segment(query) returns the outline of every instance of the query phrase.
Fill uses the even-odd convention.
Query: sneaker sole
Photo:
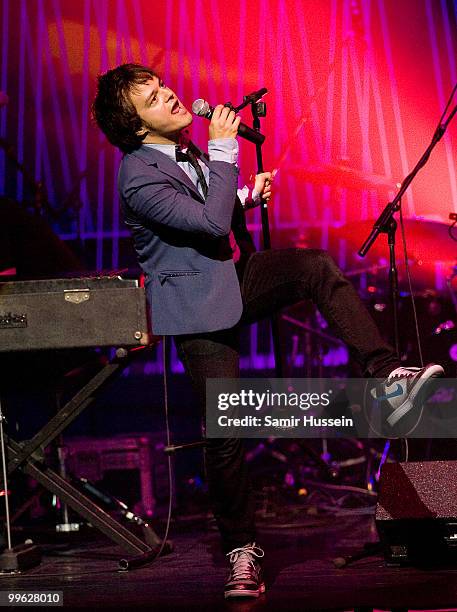
[[[257,591],[250,591],[252,590],[244,591],[239,590],[227,591],[224,595],[225,599],[230,598],[243,597],[247,597],[258,598],[260,594],[264,593],[266,589],[265,587],[265,583],[262,583]]]
[[[421,389],[423,389],[425,383],[431,378],[436,378],[442,376],[444,372],[443,368],[439,365],[435,364],[424,373],[424,377],[420,379],[422,384],[417,384],[406,401],[392,412],[387,419],[390,426],[393,426],[413,408],[414,402]]]

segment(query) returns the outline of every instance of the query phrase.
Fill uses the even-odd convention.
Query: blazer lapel
[[[150,147],[142,146],[140,148],[133,152],[133,154],[139,157],[150,165],[155,165],[164,173],[172,177],[178,181],[184,184],[204,203],[204,199],[188,175],[181,169],[177,163],[172,160],[165,154]]]

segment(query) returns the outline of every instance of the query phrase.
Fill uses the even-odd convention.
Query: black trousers
[[[361,365],[365,375],[383,378],[400,365],[392,348],[383,341],[376,326],[351,283],[347,280],[327,252],[321,250],[292,248],[259,252],[250,256],[240,280],[244,308],[241,321],[235,328],[203,334],[176,336],[175,342],[179,356],[198,396],[201,407],[205,411],[206,378],[239,378],[239,331],[241,325],[254,322],[271,315],[283,307],[292,305],[305,299],[312,299],[337,336],[346,343],[352,355]],[[205,451],[209,490],[215,516],[222,538],[223,547],[226,552],[255,540],[254,505],[242,440],[238,439],[208,439]]]

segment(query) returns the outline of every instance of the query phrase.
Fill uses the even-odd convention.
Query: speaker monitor
[[[452,564],[457,563],[457,461],[428,461],[430,462],[385,463],[381,471],[378,501],[375,514],[377,528],[387,564],[392,565],[414,564],[419,565]]]

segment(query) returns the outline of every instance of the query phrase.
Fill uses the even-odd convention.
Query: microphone
[[[251,128],[243,123],[239,124],[238,131],[239,136],[255,144],[262,144],[266,137],[261,133]],[[213,116],[214,108],[210,106],[208,102],[202,99],[196,99],[192,105],[192,111],[195,115],[209,119]]]

